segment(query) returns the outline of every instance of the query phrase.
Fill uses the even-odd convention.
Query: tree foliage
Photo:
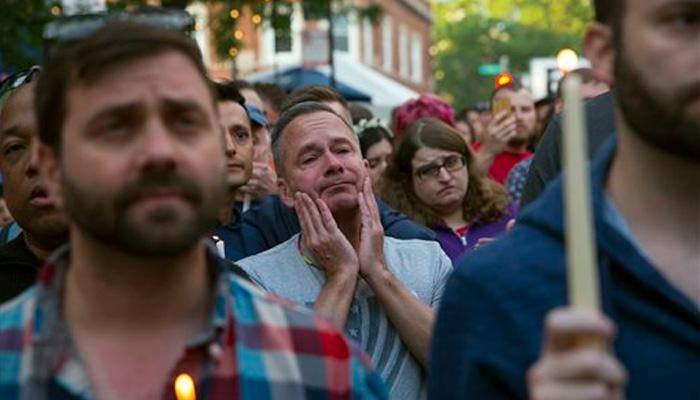
[[[237,49],[241,48],[241,42],[234,35],[239,18],[232,18],[230,14],[232,10],[241,10],[247,6],[252,14],[260,17],[258,26],[267,20],[274,29],[288,29],[291,22],[292,3],[301,3],[305,19],[325,19],[330,14],[328,8],[333,1],[333,15],[354,12],[360,16],[376,20],[381,12],[381,8],[375,4],[365,7],[349,7],[347,1],[341,0],[199,0],[197,2],[213,6],[218,11],[211,16],[210,27],[214,41],[214,47],[219,58],[224,59],[230,56],[232,48]],[[0,69],[21,69],[40,62],[43,25],[61,15],[60,1],[32,0],[1,0],[3,6],[0,15]],[[107,10],[123,10],[147,6],[148,0],[106,0]],[[161,7],[184,9],[196,0],[161,0]]]
[[[591,20],[591,8],[588,0],[459,0],[448,3],[443,3],[435,6],[436,22],[434,29],[434,44],[431,48],[431,53],[434,57],[436,88],[438,93],[453,101],[457,108],[473,105],[478,101],[488,99],[493,88],[493,76],[479,76],[478,69],[481,64],[498,64],[502,56],[508,57],[510,71],[517,76],[529,71],[529,60],[534,57],[553,57],[562,47],[570,47],[580,53],[580,42],[587,23]]]

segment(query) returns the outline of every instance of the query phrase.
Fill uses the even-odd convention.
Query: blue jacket
[[[234,261],[256,254],[273,247],[287,240],[300,231],[299,223],[295,212],[283,204],[278,196],[269,196],[243,214],[239,230],[228,235],[229,239],[226,244],[226,251],[227,259]],[[435,233],[431,230],[411,220],[406,216],[393,209],[377,198],[381,221],[386,235],[401,239],[411,239],[415,238],[429,240],[436,240]]]
[[[442,301],[433,338],[429,375],[429,399],[527,399],[525,371],[537,360],[541,348],[543,322],[547,312],[567,303],[561,192],[561,176],[547,190],[539,200],[525,209],[515,229],[502,239],[462,259],[449,279]],[[614,152],[614,140],[603,148],[592,167],[592,194],[603,307],[605,313],[617,324],[618,332],[613,351],[630,374],[625,397],[630,399],[700,399],[700,312],[695,304],[667,281],[620,229],[603,217],[605,204],[604,183]]]

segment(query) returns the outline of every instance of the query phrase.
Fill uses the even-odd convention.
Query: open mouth
[[[48,192],[41,186],[35,186],[33,190],[31,191],[29,199],[29,203],[37,207],[42,208],[50,207],[54,206],[53,202],[49,199]]]

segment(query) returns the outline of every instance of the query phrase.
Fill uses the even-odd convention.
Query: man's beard
[[[144,257],[168,257],[180,255],[192,248],[203,234],[214,226],[219,208],[223,202],[225,184],[223,174],[220,180],[210,187],[202,188],[194,182],[172,171],[154,171],[142,175],[136,180],[127,184],[114,196],[101,194],[94,188],[82,187],[68,177],[64,169],[63,174],[63,189],[65,210],[78,228],[86,234],[104,245],[132,255]],[[130,214],[129,209],[139,198],[164,188],[178,190],[185,201],[191,205],[193,211],[184,213],[180,210],[165,206],[157,209],[140,218]]]
[[[700,162],[700,122],[698,115],[693,115],[690,109],[693,102],[700,101],[700,82],[678,88],[672,92],[651,89],[651,85],[647,85],[640,73],[633,65],[625,53],[623,49],[618,49],[618,56],[615,61],[615,84],[616,96],[622,112],[622,116],[629,128],[645,141],[654,147],[671,154],[692,162]]]

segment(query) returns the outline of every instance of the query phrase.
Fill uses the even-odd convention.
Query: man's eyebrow
[[[100,110],[88,120],[87,126],[91,126],[96,124],[103,119],[114,116],[123,116],[131,118],[140,114],[143,112],[143,104],[140,102],[130,102],[128,103],[108,106]]]
[[[228,130],[235,129],[235,130],[239,129],[243,129],[248,132],[252,131],[245,125],[240,123],[236,123],[232,124],[225,128]]]
[[[197,102],[192,100],[179,98],[166,98],[161,101],[162,103],[162,107],[167,110],[178,111],[187,111],[191,110],[206,115],[206,110]]]
[[[27,137],[28,135],[23,133],[21,129],[17,126],[15,125],[11,125],[10,127],[2,129],[0,132],[0,141],[4,140],[9,136],[23,139]]]
[[[342,137],[343,138],[338,137],[340,138],[335,138],[331,140],[331,145],[342,144],[351,144],[353,143],[351,139],[350,138]]]
[[[298,154],[301,155],[305,153],[310,151],[317,150],[319,146],[318,145],[318,144],[314,142],[311,142],[304,145],[299,149]]]

